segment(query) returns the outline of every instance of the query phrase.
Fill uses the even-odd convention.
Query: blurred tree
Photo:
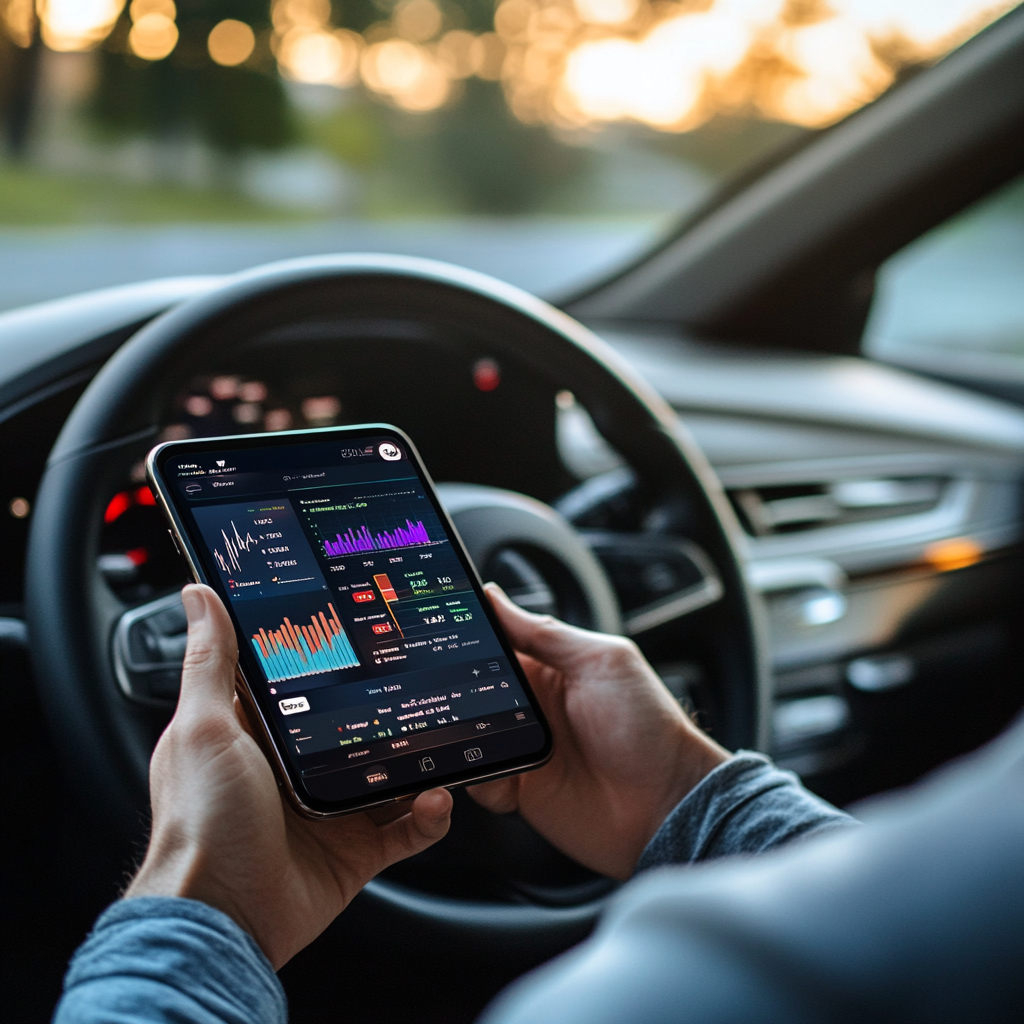
[[[42,47],[37,20],[32,4],[16,4],[10,0],[0,0],[0,119],[2,123],[4,148],[9,157],[19,160],[25,153],[38,86],[40,59]]]
[[[556,197],[568,187],[583,187],[594,155],[588,149],[561,144],[544,126],[526,126],[512,116],[498,83],[470,79],[462,84],[461,94],[447,106],[427,114],[404,112],[367,96],[329,112],[304,115],[306,137],[313,144],[363,173],[367,177],[366,213],[391,215],[452,213],[510,215],[540,212],[558,205]]]
[[[361,33],[372,24],[385,21],[391,17],[400,0],[331,0],[332,23]],[[495,0],[437,0],[447,28],[463,28],[478,32],[494,31]]]
[[[441,109],[428,113],[405,113],[379,105],[379,101],[349,106],[316,123],[311,137],[345,162],[366,169],[373,162],[404,183],[403,191],[417,207],[416,196],[422,196],[427,208],[504,215],[543,210],[546,200],[585,170],[591,155],[583,149],[560,144],[546,127],[526,126],[512,115],[499,84],[471,77],[458,84],[455,97]],[[390,20],[400,0],[332,0],[332,23],[359,32]],[[496,0],[439,0],[445,30],[460,28],[478,33],[493,32]]]
[[[306,129],[306,135],[311,143],[347,165],[367,173],[381,162],[387,143],[386,137],[385,112],[378,104],[365,100],[361,102],[348,104],[325,115],[309,117]]]
[[[442,179],[450,182],[459,206],[469,211],[507,215],[535,211],[543,208],[554,192],[585,173],[591,154],[583,148],[567,146],[557,141],[546,127],[525,125],[512,115],[499,84],[472,78],[465,81],[465,92],[460,102],[437,113],[435,130],[426,138]]]
[[[146,135],[170,139],[195,134],[215,150],[233,155],[247,149],[275,149],[294,140],[295,128],[285,92],[269,49],[270,22],[268,0],[178,0],[177,11],[178,43],[168,57],[150,62],[134,55],[127,44],[131,23],[128,6],[100,50],[98,84],[90,110],[96,122],[109,133],[120,135]],[[247,23],[256,33],[257,44],[250,58],[237,67],[221,67],[212,61],[206,45],[212,27],[227,17]]]

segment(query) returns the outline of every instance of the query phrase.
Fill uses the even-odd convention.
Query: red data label
[[[365,590],[367,591],[354,592],[352,595],[353,600],[358,603],[374,601],[376,597],[375,593],[371,590]]]
[[[372,577],[380,590],[382,598],[389,603],[393,603],[398,601],[398,596],[387,574],[377,574]]]
[[[377,624],[372,626],[373,633],[378,634],[384,634],[392,631],[392,626],[388,623],[384,623],[382,624]]]

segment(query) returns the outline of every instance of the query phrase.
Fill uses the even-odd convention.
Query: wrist
[[[209,871],[203,869],[204,858],[200,849],[192,844],[175,844],[170,850],[153,843],[137,873],[123,893],[122,898],[157,897],[190,899],[203,903],[225,914],[250,935],[256,937],[251,924],[226,892],[212,885]]]
[[[731,753],[698,728],[687,718],[684,724],[681,738],[679,763],[680,771],[676,781],[676,792],[672,803],[666,810],[666,815],[693,789],[702,782],[705,777],[731,757]]]
[[[135,875],[123,893],[123,898],[148,896],[195,898],[190,894],[190,879],[196,877],[200,851],[185,843],[165,843],[154,837],[151,841],[145,857]]]
[[[637,852],[637,859],[678,804],[715,769],[731,757],[731,753],[717,743],[686,719],[680,726],[675,749],[673,770],[654,807],[640,848]]]

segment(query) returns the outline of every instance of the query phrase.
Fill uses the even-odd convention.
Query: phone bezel
[[[305,817],[316,819],[334,817],[391,803],[438,786],[453,788],[503,777],[538,768],[550,759],[554,741],[543,711],[483,589],[482,581],[454,524],[438,498],[435,485],[413,441],[400,428],[382,422],[353,425],[261,434],[235,435],[167,442],[155,446],[146,457],[146,472],[158,503],[169,522],[171,536],[197,582],[209,585],[221,597],[229,611],[239,644],[237,686],[248,716],[261,735],[262,745],[292,806]],[[311,796],[281,746],[284,742],[250,678],[261,679],[257,665],[216,574],[207,568],[205,559],[178,510],[176,494],[164,474],[164,465],[173,456],[211,451],[246,450],[321,442],[330,438],[369,433],[394,436],[403,445],[450,540],[503,651],[527,697],[546,738],[540,752],[514,758],[480,769],[469,768],[417,784],[396,787],[385,795],[368,794],[332,804]]]

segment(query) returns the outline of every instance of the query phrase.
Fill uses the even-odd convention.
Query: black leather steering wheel
[[[96,566],[104,504],[154,442],[169,401],[197,367],[216,357],[265,344],[287,345],[300,324],[306,336],[371,339],[401,335],[423,345],[459,346],[465,338],[481,338],[503,364],[522,366],[556,390],[570,389],[655,503],[674,512],[626,537],[594,532],[585,543],[560,514],[532,498],[479,486],[448,487],[445,498],[484,575],[508,573],[525,604],[544,602],[544,588],[530,572],[552,558],[580,598],[577,621],[612,630],[622,621],[605,571],[669,548],[715,577],[718,590],[695,601],[693,587],[633,616],[634,632],[654,629],[669,637],[692,610],[701,607],[699,632],[714,664],[715,735],[728,747],[763,745],[767,680],[758,613],[741,571],[737,522],[711,470],[664,401],[589,330],[540,300],[479,274],[429,261],[382,256],[343,256],[291,261],[243,273],[163,314],[140,330],[100,370],[75,407],[55,444],[35,503],[26,578],[27,612],[35,674],[68,774],[119,842],[137,837],[146,807],[146,776],[151,749],[170,712],[158,694],[131,691],[131,626],[146,617],[121,605]],[[579,936],[593,917],[600,888],[585,885],[555,898],[519,889],[518,900],[500,905],[417,889],[416,875],[371,883],[365,900],[382,902],[407,923],[424,921],[503,934],[549,930],[557,943]],[[487,436],[459,438],[484,458],[488,455]],[[506,839],[491,837],[494,857]]]

